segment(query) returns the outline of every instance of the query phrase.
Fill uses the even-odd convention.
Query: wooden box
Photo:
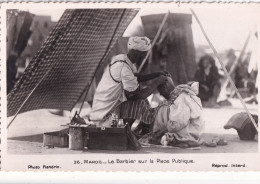
[[[86,144],[85,146],[89,149],[93,149],[110,150],[117,150],[122,151],[127,150],[128,146],[127,127],[128,126],[126,126],[122,128],[102,127],[89,127],[85,128],[86,133],[85,135],[87,139]]]
[[[69,139],[68,135],[61,131],[56,131],[58,132],[48,132],[43,134],[43,146],[62,147],[68,147],[69,143]]]

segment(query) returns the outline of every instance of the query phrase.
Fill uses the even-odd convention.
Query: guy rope
[[[239,56],[232,65],[229,71],[229,75],[231,75],[234,71],[236,67],[238,62],[242,61],[243,56],[244,58],[245,51],[247,47],[248,43],[250,39],[250,34],[248,35],[243,47],[241,52]],[[224,90],[226,88],[229,82],[228,79],[223,86]]]
[[[241,102],[241,103],[244,108],[250,119],[257,131],[258,133],[258,127],[255,121],[249,111],[238,90],[235,85],[227,70],[218,53],[213,45],[209,39],[200,21],[197,16],[193,10],[194,9],[190,9],[190,10],[192,13],[198,24],[209,45],[213,51],[215,56],[217,57],[217,59],[221,65],[222,68],[224,72],[227,77],[227,78],[231,85],[234,89],[238,97]]]

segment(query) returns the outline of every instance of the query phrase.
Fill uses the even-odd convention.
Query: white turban
[[[145,37],[130,37],[128,43],[128,50],[132,50],[130,49],[141,51],[147,51],[151,49],[151,43],[149,38]]]

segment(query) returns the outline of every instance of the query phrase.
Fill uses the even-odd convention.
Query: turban
[[[149,38],[145,37],[130,37],[128,43],[128,50],[133,50],[131,49],[135,50],[142,51],[147,51],[151,49],[151,43]]]

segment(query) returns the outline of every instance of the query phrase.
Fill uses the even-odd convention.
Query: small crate
[[[102,127],[89,127],[85,128],[85,130],[87,138],[87,145],[85,145],[88,149],[92,149],[109,150],[115,150],[122,151],[127,150],[128,146],[127,128],[126,126],[122,128]]]
[[[66,135],[65,131],[57,131],[55,132],[48,132],[43,134],[43,146],[60,147],[68,147],[69,143],[69,138],[67,134]]]

